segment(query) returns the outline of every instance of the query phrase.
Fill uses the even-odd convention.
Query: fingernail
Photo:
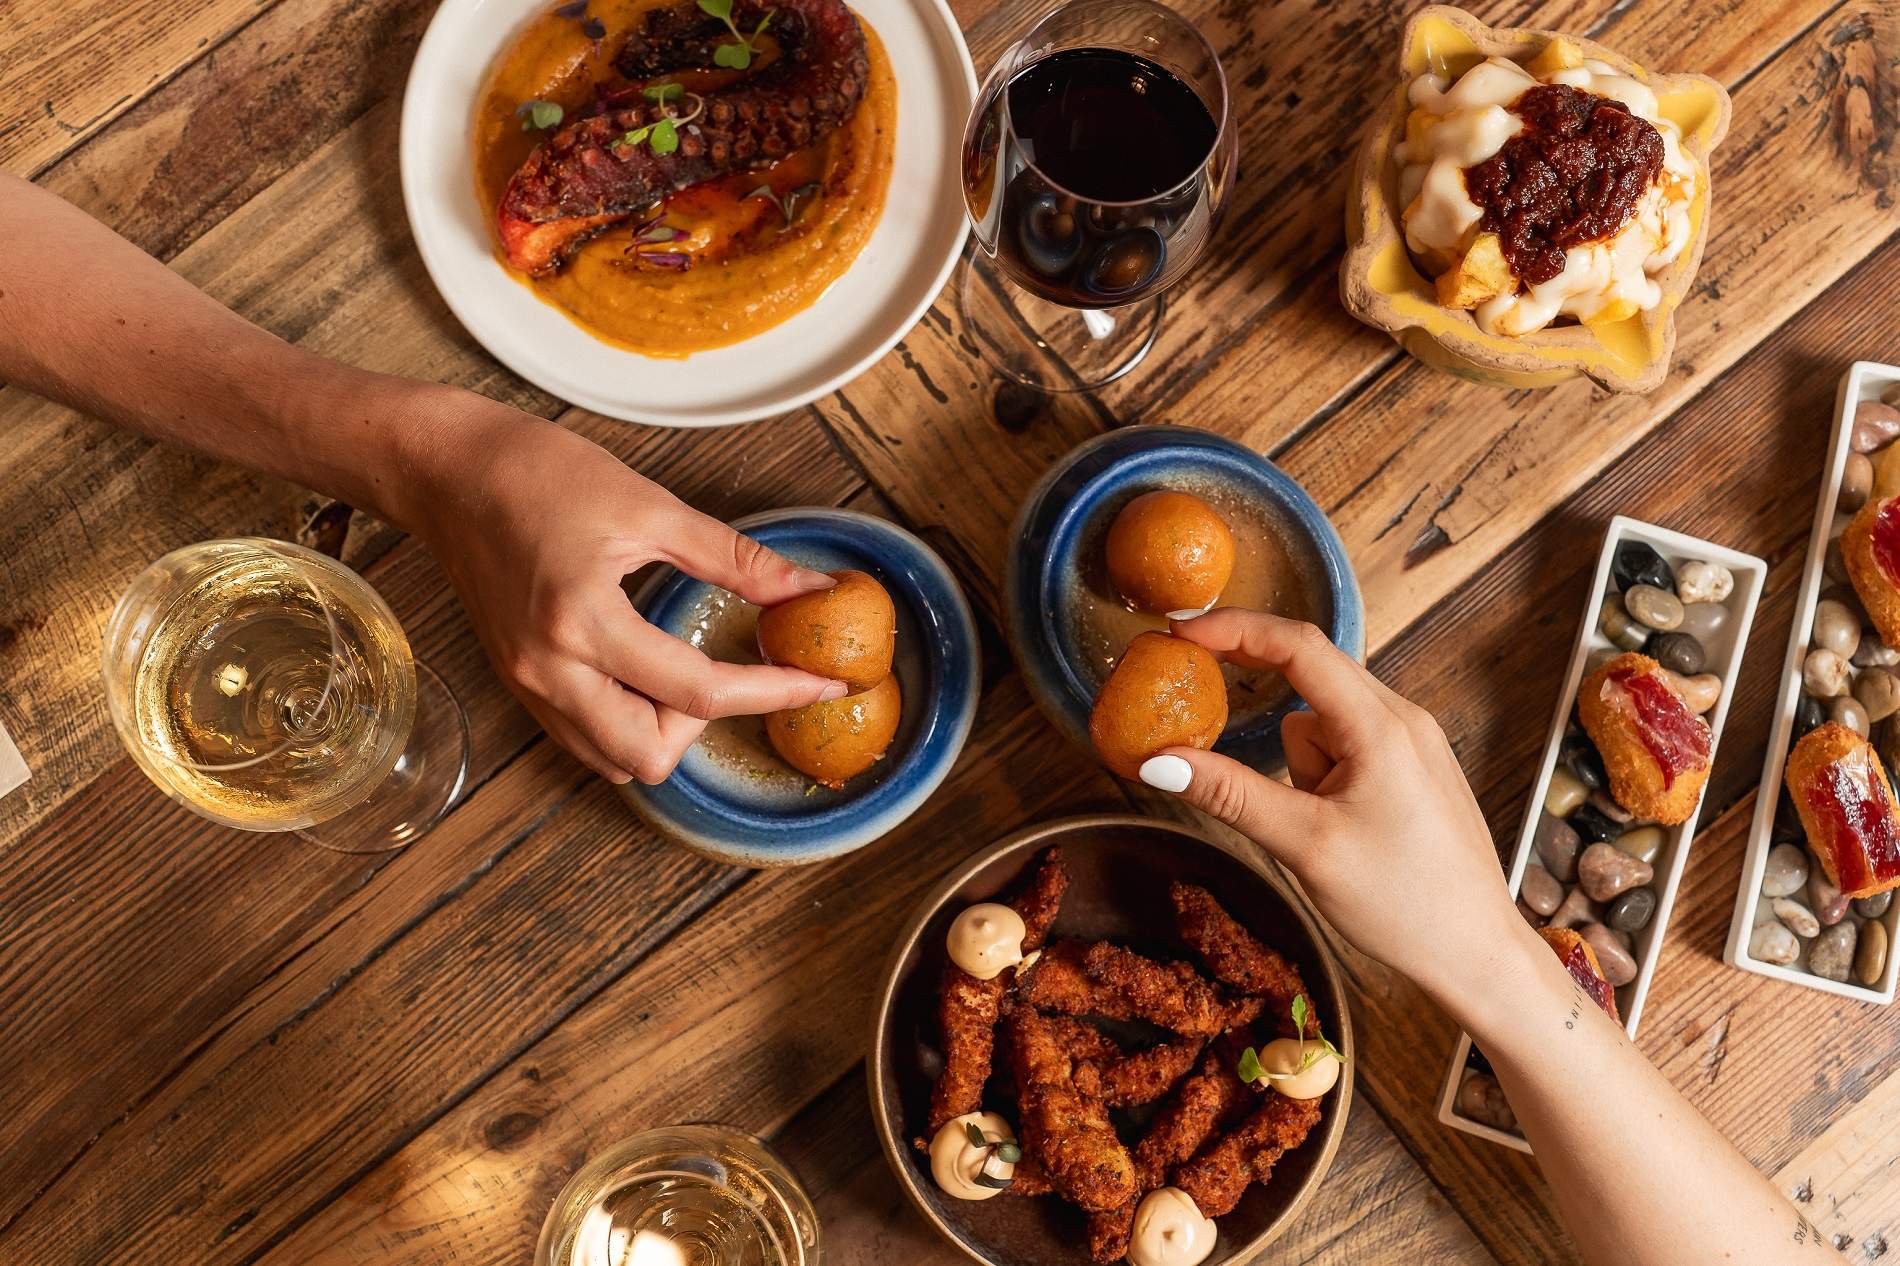
[[[801,589],[811,591],[827,589],[835,586],[837,582],[834,578],[822,572],[799,567],[794,574],[793,581]]]
[[[831,682],[824,688],[819,697],[819,702],[831,701],[845,697],[850,692],[847,684],[843,682]]]
[[[1186,791],[1192,780],[1192,768],[1183,758],[1168,754],[1162,754],[1146,759],[1138,769],[1139,777],[1145,784],[1164,791],[1177,794]]]

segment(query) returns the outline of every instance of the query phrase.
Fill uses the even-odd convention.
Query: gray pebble
[[[1474,1071],[1467,1074],[1459,1089],[1456,1104],[1457,1113],[1467,1118],[1506,1132],[1515,1132],[1517,1128],[1516,1118],[1496,1078]]]
[[[1574,882],[1578,855],[1581,850],[1581,838],[1575,829],[1562,819],[1544,813],[1534,836],[1534,849],[1545,869],[1558,880],[1565,883]]]
[[[1550,872],[1540,865],[1531,865],[1526,868],[1520,884],[1520,898],[1540,916],[1549,916],[1555,912],[1564,897],[1564,886]]]
[[[1548,926],[1555,928],[1575,928],[1583,924],[1596,921],[1600,918],[1601,907],[1590,900],[1580,887],[1573,887],[1567,893],[1562,903],[1552,915]]]
[[[1611,595],[1605,599],[1600,612],[1599,626],[1603,634],[1615,645],[1625,651],[1641,651],[1646,644],[1651,632],[1648,627],[1635,620],[1625,607],[1623,599],[1620,595]]]
[[[1751,933],[1748,949],[1750,956],[1762,962],[1777,965],[1788,965],[1793,963],[1799,955],[1801,945],[1792,932],[1777,921],[1771,919],[1754,927]]]
[[[1729,608],[1719,603],[1698,603],[1685,603],[1684,616],[1676,631],[1683,632],[1705,642],[1725,628],[1729,618]]]
[[[1680,625],[1684,616],[1684,604],[1675,594],[1647,585],[1636,585],[1625,591],[1623,595],[1624,608],[1630,617],[1653,630],[1660,631],[1674,630]]]
[[[1878,922],[1868,922],[1860,928],[1853,966],[1854,977],[1858,983],[1867,986],[1875,986],[1880,982],[1885,968],[1889,944],[1888,934],[1884,925]]]
[[[1828,579],[1843,585],[1851,583],[1851,578],[1846,568],[1839,535],[1830,539],[1824,557],[1824,574]]]
[[[1865,918],[1876,919],[1885,915],[1893,899],[1893,890],[1890,889],[1870,896],[1852,900],[1852,908],[1855,913]]]
[[[1810,646],[1825,648],[1844,658],[1851,658],[1859,646],[1861,635],[1861,622],[1859,614],[1837,599],[1822,599],[1817,603],[1811,628]]]
[[[1667,841],[1666,833],[1662,827],[1653,825],[1636,828],[1625,833],[1612,842],[1615,847],[1635,858],[1653,866]]]
[[[1874,475],[1872,461],[1866,454],[1849,451],[1837,497],[1837,509],[1844,513],[1852,513],[1864,505],[1871,493]]]
[[[1625,892],[1610,905],[1606,915],[1607,925],[1618,931],[1633,934],[1642,930],[1654,915],[1657,905],[1657,899],[1653,889],[1649,887],[1641,887]]]
[[[1591,792],[1586,801],[1587,805],[1600,813],[1611,822],[1621,826],[1626,826],[1634,821],[1634,814],[1619,805],[1607,791],[1599,789]]]
[[[1857,945],[1857,926],[1852,922],[1844,921],[1822,931],[1809,947],[1808,966],[1813,973],[1827,979],[1839,982],[1846,981],[1850,973]]]
[[[1631,952],[1611,929],[1600,923],[1586,923],[1576,930],[1595,952],[1605,979],[1614,987],[1620,987],[1633,981],[1638,973],[1638,965]]]
[[[1595,672],[1605,664],[1622,653],[1621,649],[1615,646],[1594,648],[1586,658],[1586,675]]]
[[[1771,905],[1774,914],[1781,923],[1798,936],[1808,938],[1816,937],[1821,932],[1821,926],[1815,914],[1799,902],[1790,897],[1783,897],[1772,900]]]
[[[1545,795],[1544,806],[1546,811],[1558,818],[1567,817],[1583,804],[1588,794],[1588,788],[1567,768],[1559,766],[1553,770]]]
[[[1852,685],[1852,695],[1864,708],[1870,722],[1882,721],[1900,710],[1900,679],[1882,667],[1868,666],[1859,671]]]
[[[1890,668],[1900,664],[1900,652],[1888,646],[1874,632],[1864,632],[1860,643],[1850,661],[1857,668],[1878,667]]]
[[[1729,597],[1734,587],[1734,577],[1729,569],[1719,564],[1703,561],[1692,561],[1683,564],[1677,571],[1676,593],[1684,603],[1720,602]]]
[[[1578,877],[1581,888],[1591,900],[1607,901],[1632,888],[1647,884],[1654,878],[1652,866],[1618,849],[1612,843],[1592,843],[1581,855],[1578,865]]]
[[[1685,677],[1692,677],[1701,673],[1706,664],[1706,650],[1694,636],[1679,632],[1658,633],[1648,643],[1647,652],[1666,668]]]
[[[1761,892],[1769,898],[1790,896],[1799,890],[1807,880],[1808,870],[1807,858],[1804,850],[1791,844],[1778,844],[1773,847],[1768,855]]]
[[[1846,727],[1864,738],[1869,736],[1871,728],[1868,710],[1852,695],[1839,695],[1829,701],[1828,708],[1831,720]]]

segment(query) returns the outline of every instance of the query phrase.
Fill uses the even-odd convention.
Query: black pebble
[[[1647,644],[1646,651],[1666,668],[1684,676],[1693,676],[1700,673],[1706,665],[1706,650],[1693,635],[1679,632],[1667,632],[1654,635]]]
[[[1821,701],[1803,693],[1798,702],[1794,719],[1794,736],[1797,741],[1813,730],[1819,727],[1826,719],[1826,710]]]
[[[1622,827],[1592,805],[1586,803],[1567,819],[1572,828],[1580,835],[1586,846],[1590,843],[1612,841],[1622,833]]]
[[[1562,749],[1562,761],[1585,786],[1593,791],[1606,786],[1607,776],[1601,757],[1589,740],[1581,736],[1573,736],[1566,739]]]
[[[1494,1070],[1488,1059],[1478,1047],[1474,1044],[1469,1051],[1467,1059],[1467,1067],[1478,1071],[1486,1075],[1494,1075]]]
[[[1801,843],[1805,841],[1805,831],[1802,825],[1793,799],[1784,787],[1779,794],[1771,838],[1775,842],[1790,842]]]
[[[1613,560],[1613,577],[1620,591],[1626,591],[1636,585],[1647,584],[1673,594],[1677,591],[1675,576],[1669,564],[1651,547],[1640,542],[1630,541],[1620,545]]]
[[[1657,902],[1654,892],[1648,887],[1640,887],[1626,892],[1614,900],[1606,913],[1606,922],[1614,929],[1632,934],[1647,926],[1655,911]]]

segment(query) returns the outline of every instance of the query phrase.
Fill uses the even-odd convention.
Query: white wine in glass
[[[410,842],[441,817],[459,792],[466,771],[467,729],[452,695],[434,674],[414,661],[402,628],[383,599],[351,570],[321,554],[284,542],[250,538],[192,544],[165,556],[137,577],[108,620],[103,661],[109,706],[120,735],[140,767],[170,796],[212,820],[255,831],[298,831],[311,841],[343,851],[380,851]]]

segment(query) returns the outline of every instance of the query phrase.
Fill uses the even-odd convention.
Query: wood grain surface
[[[887,358],[815,406],[735,432],[692,433],[627,426],[570,408],[510,375],[458,326],[429,284],[404,222],[395,161],[398,102],[429,0],[15,0],[0,21],[0,162],[80,205],[250,319],[309,349],[369,367],[454,383],[562,422],[722,518],[776,505],[853,505],[919,530],[951,560],[988,628],[980,721],[949,783],[902,830],[849,858],[805,871],[749,874],[673,849],[544,737],[493,678],[435,561],[415,543],[359,516],[343,543],[467,704],[475,741],[470,794],[423,843],[397,856],[341,857],[213,826],[172,804],[125,759],[107,721],[95,662],[105,613],[136,570],[177,544],[236,532],[295,536],[316,503],[309,492],[133,438],[7,386],[0,393],[0,709],[34,776],[0,808],[0,1261],[37,1266],[118,1258],[201,1263],[522,1263],[554,1191],[582,1159],[633,1129],[720,1117],[774,1137],[814,1191],[834,1263],[957,1260],[908,1209],[874,1145],[860,1066],[867,990],[891,934],[934,880],[979,844],[1036,819],[1102,807],[1183,811],[1115,780],[1053,735],[994,638],[1010,520],[1034,479],[1077,442],[1129,422],[1167,422],[1229,434],[1270,455],[1314,493],[1343,532],[1367,598],[1374,670],[1441,718],[1500,842],[1514,840],[1605,522],[1625,512],[1763,555],[1772,569],[1644,1022],[1644,1050],[1854,1261],[1877,1262],[1899,1236],[1900,1022],[1885,1012],[1730,970],[1720,962],[1839,375],[1854,358],[1899,360],[1900,0],[1489,0],[1469,6],[1485,20],[1580,31],[1659,69],[1707,72],[1731,89],[1735,123],[1715,158],[1713,230],[1668,382],[1647,397],[1611,397],[1585,384],[1505,394],[1433,374],[1345,315],[1336,298],[1346,164],[1393,68],[1404,3],[1178,0],[1218,47],[1236,95],[1243,172],[1214,249],[1178,289],[1152,363],[1095,396],[1007,389],[982,366],[949,293]],[[1359,1102],[1328,1184],[1267,1261],[1541,1263],[1574,1259],[1534,1161],[1438,1126],[1432,1106],[1456,1033],[1401,977],[1341,947],[1357,1009]],[[1033,19],[1035,5],[965,0],[954,5],[981,70]],[[1033,367],[1054,385],[1068,373],[1053,357]]]

